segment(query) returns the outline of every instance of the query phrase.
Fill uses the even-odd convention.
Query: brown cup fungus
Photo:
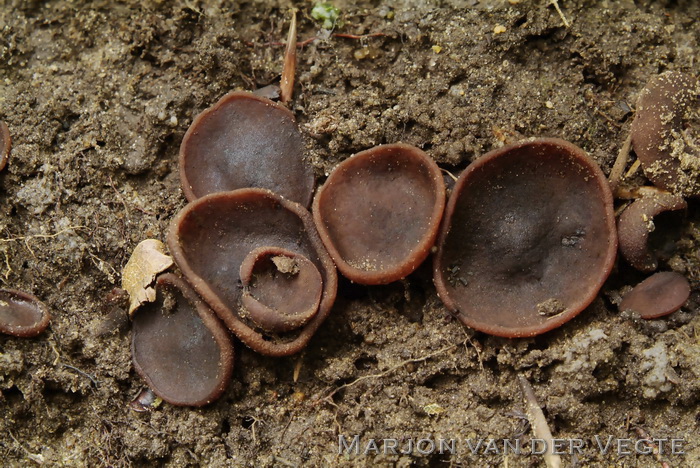
[[[658,187],[683,196],[700,196],[700,150],[697,133],[700,129],[691,127],[699,125],[698,105],[700,101],[700,81],[688,75],[679,72],[669,71],[653,78],[639,95],[637,109],[631,129],[632,144],[647,177]],[[690,134],[696,132],[695,136]]]
[[[420,149],[404,144],[383,145],[361,152],[337,165],[313,201],[313,216],[321,238],[341,273],[352,281],[363,284],[386,284],[403,278],[414,271],[426,258],[436,238],[445,203],[445,187],[439,167]]]
[[[282,333],[291,331],[304,325],[317,313],[323,290],[323,281],[320,273],[314,264],[305,256],[278,247],[262,247],[253,250],[244,259],[240,268],[240,276],[243,287],[241,299],[242,308],[241,315],[247,316],[262,330],[274,333]]]
[[[312,168],[303,158],[304,142],[293,115],[288,109],[265,98],[246,92],[231,92],[197,116],[183,138],[179,159],[181,183],[187,199],[192,201],[207,194],[251,187],[268,189],[302,205],[308,206],[313,192],[314,178]]]
[[[620,252],[623,258],[636,269],[646,272],[651,272],[657,269],[658,265],[657,255],[649,245],[650,235],[656,228],[654,218],[662,213],[683,210],[688,206],[685,200],[678,195],[660,191],[636,200],[621,213],[618,223],[618,231]]]
[[[534,336],[558,327],[575,316],[591,303],[611,271],[616,256],[617,244],[612,195],[605,176],[596,164],[579,148],[561,139],[544,138],[525,141],[490,152],[469,166],[459,178],[447,206],[434,263],[434,279],[440,299],[467,326],[495,335],[507,337]]]
[[[690,294],[690,285],[685,277],[675,272],[660,272],[654,274],[640,283],[625,295],[619,307],[620,311],[633,311],[639,313],[643,319],[655,319],[672,313],[680,309],[687,300]]]
[[[238,338],[252,349],[265,355],[280,356],[292,354],[301,350],[328,315],[336,295],[337,279],[335,268],[319,237],[310,214],[301,206],[267,190],[250,188],[207,195],[187,205],[172,222],[168,237],[168,245],[175,261],[188,281]],[[310,313],[309,308],[317,303],[317,308]],[[321,286],[320,301],[316,299]]]
[[[4,289],[0,289],[0,333],[3,333],[19,337],[33,337],[39,334],[47,328],[50,320],[50,314],[46,305],[33,295],[16,290]]]
[[[133,318],[132,355],[135,368],[155,393],[170,404],[185,406],[203,406],[217,399],[225,390],[232,374],[234,353],[232,344],[227,331],[212,311],[183,280],[172,274],[164,274],[158,277],[156,284],[157,293],[155,302],[146,303],[137,310]]]
[[[11,148],[11,137],[8,126],[4,121],[0,121],[0,171],[6,166],[9,155]]]

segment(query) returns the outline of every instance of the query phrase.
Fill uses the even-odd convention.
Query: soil
[[[171,217],[186,203],[179,186],[177,157],[180,141],[195,116],[230,90],[253,90],[276,82],[280,76],[291,3],[287,1],[41,1],[5,0],[0,8],[0,118],[8,123],[14,142],[8,165],[0,175],[0,280],[4,287],[28,291],[43,299],[54,313],[48,330],[35,339],[0,336],[0,465],[9,466],[541,466],[541,455],[470,452],[466,440],[534,438],[523,419],[524,403],[517,376],[528,378],[555,437],[586,440],[581,454],[562,456],[565,466],[700,466],[700,316],[700,205],[692,199],[679,241],[660,269],[682,272],[692,283],[692,296],[681,312],[650,322],[616,310],[622,294],[645,277],[620,261],[600,295],[586,311],[557,330],[532,339],[499,339],[466,328],[452,318],[437,297],[428,263],[404,281],[381,287],[362,287],[343,280],[331,315],[302,354],[282,359],[265,358],[237,344],[234,378],[221,400],[196,410],[164,404],[148,412],[134,412],[128,405],[145,385],[131,363],[129,322],[122,296],[112,291],[135,244],[149,237],[163,240]],[[320,183],[335,165],[352,154],[381,143],[402,142],[421,147],[453,175],[488,150],[531,136],[561,137],[585,149],[607,174],[629,131],[636,97],[649,78],[667,69],[696,73],[700,57],[700,3],[693,1],[559,0],[568,28],[549,0],[389,0],[336,1],[343,22],[336,32],[354,34],[384,33],[368,38],[327,37],[310,14],[312,2],[299,2],[299,39],[322,36],[300,49],[293,110],[308,141],[308,152]],[[363,452],[370,439],[397,439],[404,450],[410,440],[457,439],[457,453],[368,454],[338,453],[339,435],[351,440],[359,434]],[[595,437],[684,439],[684,454],[632,454],[601,453],[594,441]],[[632,187],[647,183],[639,170],[625,182]]]

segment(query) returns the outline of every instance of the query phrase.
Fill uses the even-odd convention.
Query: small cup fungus
[[[328,315],[336,295],[337,279],[335,268],[319,237],[310,214],[301,206],[267,190],[251,188],[207,195],[187,205],[172,222],[168,237],[168,245],[175,261],[187,280],[240,340],[254,350],[266,355],[281,356],[292,354],[301,350]],[[316,297],[319,285],[322,289],[319,301]],[[316,304],[318,308],[310,313],[308,308]]]
[[[398,280],[413,272],[426,258],[436,238],[445,203],[445,186],[438,166],[420,149],[404,144],[383,145],[361,152],[338,165],[330,175],[314,200],[313,208],[314,220],[325,245],[341,273],[354,282],[365,284],[384,284]]]
[[[591,303],[611,271],[616,256],[617,244],[612,195],[605,177],[597,165],[579,148],[561,139],[544,138],[525,141],[490,152],[469,166],[459,178],[447,206],[434,266],[434,278],[439,296],[450,310],[466,325],[491,334],[507,337],[534,336],[560,326],[575,316]]]
[[[687,300],[690,294],[690,285],[685,277],[675,272],[660,272],[654,274],[640,283],[625,295],[619,307],[621,311],[631,310],[638,313],[645,319],[655,319],[672,313],[680,309]]]
[[[304,142],[293,115],[288,109],[265,98],[246,92],[231,92],[196,117],[181,142],[179,161],[182,187],[188,200],[192,201],[207,194],[251,187],[265,188],[308,207],[313,192],[314,178],[311,166],[303,159]]]
[[[136,311],[133,320],[132,345],[132,356],[135,368],[154,392],[164,400],[175,405],[188,406],[203,406],[217,399],[224,391],[232,375],[234,353],[231,341],[225,328],[210,309],[185,282],[175,275],[167,273],[158,277],[156,284],[157,300],[145,304]]]
[[[16,290],[6,289],[0,289],[0,332],[19,337],[33,337],[39,334],[47,328],[50,320],[50,314],[46,305],[33,295]]]
[[[680,72],[670,71],[653,78],[639,95],[636,114],[631,128],[632,144],[647,177],[657,186],[674,193],[684,196],[700,196],[700,149],[690,132],[699,130],[685,127],[689,122],[698,123],[698,104],[700,100],[700,81]]]
[[[658,266],[657,254],[649,248],[649,239],[650,233],[655,230],[654,217],[665,212],[683,210],[688,206],[683,197],[666,192],[659,191],[636,200],[621,213],[618,223],[618,231],[620,252],[623,258],[635,268],[645,272],[653,272]]]
[[[0,121],[0,171],[6,166],[9,155],[11,148],[11,137],[8,126],[4,121]]]
[[[240,276],[243,287],[241,300],[243,308],[241,315],[248,315],[252,321],[264,331],[275,333],[281,333],[291,331],[304,325],[317,313],[323,290],[323,281],[320,273],[314,264],[303,255],[276,247],[263,247],[252,250],[244,259],[240,268]]]

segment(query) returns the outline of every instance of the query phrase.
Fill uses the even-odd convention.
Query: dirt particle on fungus
[[[299,267],[296,259],[291,257],[283,256],[278,255],[271,258],[272,261],[279,272],[289,275],[296,275],[299,271]]]
[[[550,298],[536,305],[536,308],[539,315],[550,317],[560,314],[566,310],[566,306],[559,300],[555,298]]]

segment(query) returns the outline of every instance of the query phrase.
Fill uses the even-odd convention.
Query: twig
[[[637,158],[632,165],[631,165],[629,170],[625,173],[625,178],[628,178],[634,175],[641,165],[641,161]]]
[[[525,377],[518,375],[518,380],[525,402],[527,415],[534,434],[538,438],[544,440],[547,445],[546,450],[543,456],[547,467],[550,468],[560,468],[561,464],[561,459],[559,455],[553,454],[553,436],[531,386]]]
[[[631,132],[625,140],[619,152],[609,176],[609,183],[611,190],[615,193],[620,183],[628,160],[631,144]]]
[[[293,383],[297,383],[299,378],[303,363],[303,355],[304,354],[300,355],[295,364],[293,372]]]
[[[564,15],[558,3],[558,0],[551,0],[550,5],[555,7],[553,8],[555,8],[563,23],[566,28],[570,28],[570,24],[569,22]]]
[[[379,37],[385,37],[390,36],[386,33],[378,32],[359,35],[342,33],[334,33],[330,35],[330,37],[345,38],[355,40],[361,40],[366,38]],[[248,41],[244,43],[250,47],[262,45],[267,46],[278,47],[287,46],[288,42],[283,42],[275,41],[263,43],[257,43],[252,41]],[[296,48],[302,48],[317,40],[322,39],[322,37],[317,36],[313,36],[301,41],[296,41]]]
[[[366,38],[377,37],[384,37],[388,34],[381,32],[374,32],[376,33],[371,33],[360,35],[349,34],[343,33],[336,33],[332,34],[333,37],[344,38],[356,40],[361,40]]]
[[[283,103],[287,103],[292,100],[295,77],[297,55],[296,51],[297,39],[297,30],[296,9],[292,9],[292,17],[288,35],[287,44],[284,59],[284,63],[280,87],[280,98]]]
[[[13,271],[9,262],[9,256],[7,252],[6,248],[4,248],[0,250],[3,253],[5,266],[7,269],[5,273],[3,275],[5,280],[8,280],[10,275]]]
[[[254,416],[250,416],[253,420],[253,424],[252,422],[251,427],[253,442],[255,444],[257,444],[256,430],[256,426],[259,422],[261,426],[262,425],[266,424],[263,420],[259,419]]]
[[[449,176],[452,180],[456,182],[457,181],[457,177],[451,173],[451,172],[446,169],[442,168],[440,168],[440,170]]]
[[[36,463],[40,465],[44,465],[45,459],[42,454],[33,454],[19,442],[11,431],[7,431],[13,440],[25,453],[28,458]]]

